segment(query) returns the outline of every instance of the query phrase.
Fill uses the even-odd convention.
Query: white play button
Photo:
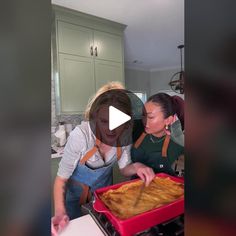
[[[109,106],[109,130],[111,131],[116,128],[130,120],[131,118],[130,116],[124,113],[116,108],[112,106]]]

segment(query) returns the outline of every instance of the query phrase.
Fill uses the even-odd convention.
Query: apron
[[[91,195],[96,189],[107,186],[112,184],[112,170],[114,163],[115,165],[116,160],[106,166],[96,169],[91,169],[86,165],[86,161],[91,157],[97,152],[100,141],[96,138],[96,143],[94,147],[85,154],[77,165],[72,175],[68,181],[67,186],[66,196],[66,200],[65,204],[68,216],[69,216],[70,220],[77,218],[81,216],[81,205],[91,200]],[[119,160],[121,156],[121,147],[117,147],[117,159]]]
[[[170,136],[166,135],[161,151],[152,152],[147,154],[143,151],[137,148],[140,146],[147,134],[143,132],[134,145],[134,149],[132,151],[132,156],[137,156],[138,158],[137,160],[135,159],[132,161],[138,161],[152,168],[155,173],[159,173],[163,172],[171,175],[175,175],[175,171],[171,168],[171,164],[168,158],[167,157],[167,152],[170,140]]]

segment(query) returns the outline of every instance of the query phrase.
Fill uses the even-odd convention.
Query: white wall
[[[167,84],[171,81],[170,80],[174,73],[175,73],[181,70],[178,68],[174,68],[172,69],[159,70],[151,71],[150,74],[150,95],[156,94],[157,93],[161,90],[171,90],[170,86]]]
[[[174,73],[178,72],[181,70],[178,68],[165,69],[155,70],[150,70],[152,71],[144,70],[132,69],[126,68],[125,71],[125,83],[126,89],[133,91],[142,91],[147,93],[147,98],[150,96],[159,92],[165,92],[171,95],[175,94],[173,93],[169,85],[170,80]],[[179,96],[183,97],[183,94]]]
[[[147,96],[148,98],[150,94],[150,83],[149,85],[150,79],[150,72],[148,71],[143,70],[131,69],[125,68],[125,86],[127,90],[133,91],[137,91],[146,92]]]

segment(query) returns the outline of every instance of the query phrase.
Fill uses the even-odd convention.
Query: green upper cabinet
[[[96,91],[100,87],[110,81],[121,81],[124,85],[124,69],[123,32],[126,26],[121,24],[65,8],[53,5],[53,17],[54,15],[52,34],[52,66],[55,83],[56,99],[57,114],[82,114],[85,110],[86,105],[89,99]]]
[[[60,93],[61,111],[66,114],[71,114],[82,113],[85,108],[89,98],[94,93],[95,89],[94,72],[90,69],[93,68],[93,60],[90,58],[74,56],[73,55],[59,54],[60,76]]]
[[[94,55],[95,55],[97,59],[109,60],[110,61],[122,62],[122,51],[123,53],[122,44],[122,40],[121,36],[108,33],[101,32],[97,31],[94,31]]]
[[[72,24],[61,21],[57,21],[58,25],[57,27],[58,31],[58,48],[60,53],[65,53],[75,55],[83,56],[87,57],[91,57],[91,48],[93,45],[93,34],[92,30],[87,28]]]
[[[123,74],[123,68],[121,63],[111,62],[106,61],[102,60],[96,60],[95,63],[96,84],[96,90],[97,90],[102,86],[108,82],[115,81],[119,81],[123,83],[124,85]]]

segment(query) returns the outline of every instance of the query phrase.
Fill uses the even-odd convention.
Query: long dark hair
[[[158,104],[161,108],[164,115],[164,118],[166,118],[172,115],[177,114],[178,117],[181,123],[182,129],[183,131],[184,129],[184,101],[181,97],[177,96],[171,96],[165,93],[158,93],[156,94],[151,96],[147,101],[147,102],[151,102],[150,101]]]

